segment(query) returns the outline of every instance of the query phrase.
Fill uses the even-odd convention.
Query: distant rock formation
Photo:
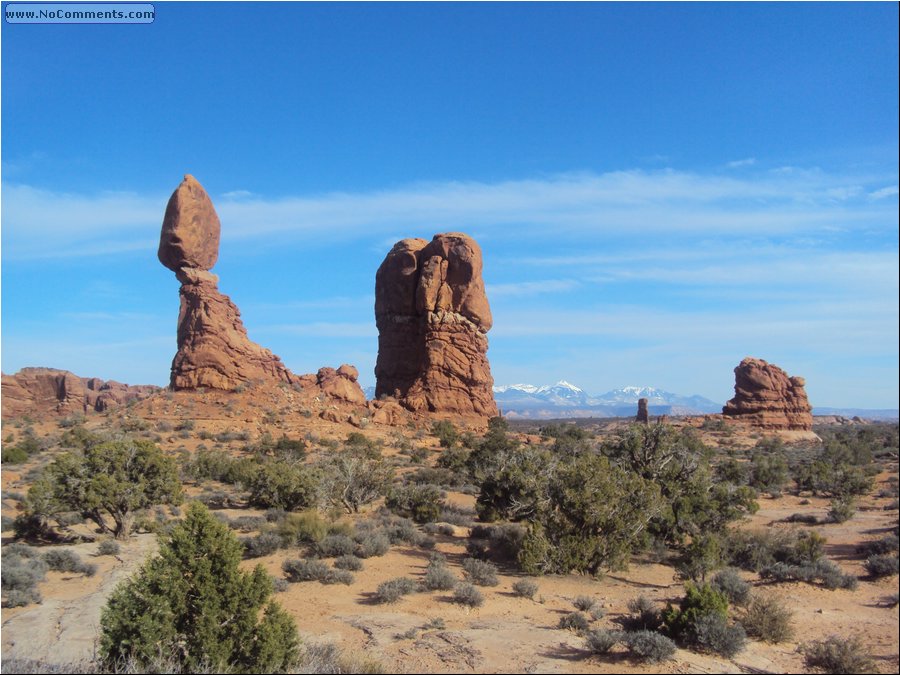
[[[194,176],[186,175],[169,200],[162,226],[158,256],[163,265],[174,271],[181,284],[177,338],[178,350],[172,362],[170,384],[174,390],[192,390],[204,387],[232,392],[246,383],[261,380],[308,386],[318,386],[329,396],[349,402],[365,405],[365,397],[356,380],[356,368],[345,365],[337,370],[323,367],[318,376],[297,376],[290,371],[275,354],[249,339],[238,309],[230,299],[218,290],[218,277],[209,271],[218,258],[220,223],[209,196]]]
[[[636,421],[640,423],[649,424],[648,402],[648,398],[640,398],[638,401],[638,408],[636,417]]]
[[[810,431],[812,427],[812,409],[808,401],[804,387],[806,381],[801,377],[791,377],[780,368],[761,359],[746,357],[735,369],[735,396],[723,407],[723,415],[727,418],[743,420],[758,428],[770,430],[799,430]]]
[[[2,374],[2,418],[9,418],[32,414],[82,414],[92,412],[102,412],[125,404],[133,400],[143,399],[160,390],[156,385],[129,385],[110,380],[106,381],[96,378],[83,378],[65,370],[29,366],[12,375]]]
[[[488,347],[486,334],[492,326],[492,318],[483,283],[481,251],[476,242],[464,233],[437,234],[430,243],[422,239],[404,239],[393,246],[376,273],[375,309],[376,321],[379,332],[379,349],[376,366],[376,399],[385,395],[394,397],[406,408],[414,412],[433,412],[487,416],[499,415],[492,391],[493,380],[486,354]]]

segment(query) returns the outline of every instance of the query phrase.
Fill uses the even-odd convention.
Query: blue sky
[[[239,305],[251,338],[275,351],[295,373],[350,361],[360,368],[362,384],[373,384],[377,339],[373,313],[375,269],[396,239],[462,230],[480,241],[494,319],[489,356],[497,383],[571,381],[594,393],[635,383],[724,401],[733,394],[733,368],[744,356],[757,355],[807,378],[811,402],[821,406],[898,407],[898,11],[896,3],[432,4],[158,3],[153,25],[2,25],[2,371],[40,364],[133,383],[166,383],[175,343],[179,283],[155,258],[164,204],[186,171],[196,176],[211,194],[223,224],[219,287]]]

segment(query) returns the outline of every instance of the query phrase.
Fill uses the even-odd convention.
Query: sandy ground
[[[647,666],[628,659],[622,646],[601,657],[589,655],[580,636],[556,627],[561,616],[574,610],[572,602],[579,594],[594,597],[608,612],[592,627],[618,629],[617,618],[627,613],[627,602],[644,593],[662,606],[683,596],[683,586],[671,566],[636,562],[626,571],[598,579],[577,575],[536,578],[539,589],[534,600],[519,598],[511,591],[518,574],[502,568],[498,587],[480,588],[486,599],[482,607],[470,610],[453,603],[450,592],[427,592],[410,595],[391,605],[376,604],[371,598],[379,583],[400,576],[422,578],[430,553],[410,546],[395,546],[383,557],[367,559],[350,586],[323,585],[317,582],[295,583],[276,597],[293,616],[305,641],[335,643],[353,655],[371,658],[393,672],[690,673],[805,672],[799,644],[833,635],[859,635],[883,672],[898,672],[898,609],[884,607],[884,597],[897,592],[897,577],[874,581],[867,578],[856,545],[879,538],[896,526],[897,512],[882,509],[890,498],[867,497],[848,523],[810,526],[783,522],[792,513],[826,514],[828,500],[785,495],[777,499],[760,498],[760,511],[742,527],[799,529],[811,527],[828,539],[826,554],[846,572],[861,577],[857,591],[831,590],[803,583],[764,584],[753,573],[743,575],[754,584],[754,593],[776,593],[793,608],[797,641],[775,645],[749,641],[746,650],[731,660],[679,650],[672,661]],[[138,535],[124,545],[118,557],[94,557],[96,542],[72,546],[85,560],[100,565],[94,578],[51,572],[39,587],[44,599],[41,605],[2,610],[2,657],[42,659],[56,663],[92,657],[101,610],[115,585],[132,573],[156,549],[153,535]],[[207,402],[181,400],[177,395],[148,402],[140,414],[160,420],[198,419],[190,439],[171,432],[162,433],[162,447],[191,452],[200,444],[195,432],[242,428],[242,419],[255,417],[250,403],[233,406],[225,416],[213,394]],[[309,433],[343,439],[353,426],[325,424],[319,418],[293,415],[291,423],[275,423],[266,429],[278,437],[282,431],[294,437]],[[437,549],[446,555],[452,572],[461,580],[467,530],[458,526],[453,536],[437,535]],[[260,563],[274,576],[282,576],[281,562],[300,553],[294,550],[243,563],[248,568]],[[20,471],[3,471],[3,491],[27,491],[27,466]],[[402,432],[416,444],[434,448],[436,441],[413,424]],[[389,443],[398,430],[375,426],[364,432]],[[453,493],[449,500],[458,505],[472,505],[473,497]],[[5,498],[2,513],[14,516],[15,500]],[[259,512],[227,511],[231,517]],[[889,474],[878,477],[882,485]]]

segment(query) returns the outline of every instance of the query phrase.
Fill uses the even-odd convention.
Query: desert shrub
[[[622,633],[615,631],[611,631],[600,629],[589,630],[585,634],[585,639],[587,650],[594,654],[607,654],[609,650],[623,639]]]
[[[751,600],[742,618],[742,624],[749,635],[753,637],[767,642],[776,643],[788,641],[793,637],[794,631],[792,620],[792,613],[776,595],[755,595]]]
[[[457,580],[453,574],[443,563],[437,562],[431,562],[427,568],[422,583],[427,590],[451,590],[455,587]]]
[[[898,545],[900,542],[896,533],[886,535],[881,539],[864,543],[857,547],[858,552],[868,555],[872,555],[885,554],[898,551]]]
[[[341,534],[332,534],[326,536],[316,544],[316,550],[321,557],[330,558],[353,554],[356,550],[357,544],[351,537]]]
[[[282,564],[282,568],[290,582],[321,581],[327,577],[331,570],[326,563],[320,560],[296,559],[287,559]]]
[[[480,607],[484,602],[484,596],[475,586],[470,583],[457,583],[454,589],[453,600],[455,603],[474,608]]]
[[[82,453],[63,453],[44,469],[43,474],[32,486],[26,501],[26,514],[46,519],[62,512],[79,511],[89,518],[105,533],[111,534],[116,538],[126,538],[130,533],[131,522],[136,511],[160,503],[181,503],[181,487],[175,462],[149,441],[128,439],[101,443],[86,447]]]
[[[362,558],[379,557],[384,555],[389,551],[391,543],[390,537],[386,534],[382,532],[361,532],[356,534],[354,538],[357,543],[356,548],[354,552],[357,557]]]
[[[254,537],[243,538],[242,542],[245,548],[245,556],[249,558],[263,557],[275,553],[282,545],[282,539],[276,532],[263,532]]]
[[[391,489],[386,499],[385,504],[391,511],[401,516],[411,518],[416,522],[421,523],[437,521],[444,505],[444,494],[437,486],[428,484],[412,484]]]
[[[280,593],[285,592],[290,588],[290,583],[286,579],[279,577],[270,576],[270,580],[272,584],[273,590],[276,593]]]
[[[338,569],[353,571],[359,571],[363,569],[363,563],[361,559],[354,555],[343,555],[334,560],[334,567]]]
[[[331,569],[320,581],[324,584],[337,584],[350,585],[354,582],[354,577],[351,571],[344,569]]]
[[[328,533],[328,524],[314,511],[307,511],[299,513],[289,513],[278,523],[276,531],[281,538],[284,546],[293,546],[299,544],[320,542]]]
[[[14,530],[14,525],[15,519],[11,517],[3,514],[0,518],[0,531],[6,532]]]
[[[526,579],[522,579],[513,583],[512,590],[517,596],[530,599],[533,599],[538,590],[538,585],[533,581]]]
[[[582,612],[571,612],[562,616],[559,621],[557,627],[560,629],[571,630],[575,632],[581,633],[587,630],[590,624],[590,620]]]
[[[744,629],[740,624],[729,625],[726,619],[717,613],[709,613],[697,617],[694,622],[690,638],[690,644],[701,650],[708,651],[727,658],[732,658],[746,647],[746,634]]]
[[[720,536],[713,533],[694,537],[688,546],[683,549],[678,568],[679,573],[682,577],[696,581],[704,581],[710,572],[722,566],[724,558],[725,546]]]
[[[23,545],[10,545],[4,553],[0,573],[2,589],[8,597],[10,593],[17,594],[13,597],[21,603],[31,598],[40,598],[35,585],[45,578],[48,567],[47,563],[31,548]],[[23,606],[21,604],[8,606]]]
[[[660,612],[655,603],[645,595],[641,595],[636,598],[629,601],[627,605],[630,615],[621,618],[620,620],[625,630],[630,632],[637,631],[654,631],[660,627],[662,623],[662,617]]]
[[[118,555],[121,549],[119,543],[111,539],[108,539],[101,541],[98,547],[98,555],[104,556],[109,555]]]
[[[230,521],[229,526],[231,528],[245,533],[258,530],[267,523],[266,519],[262,516],[240,516]]]
[[[819,519],[815,514],[801,513],[795,513],[785,518],[786,522],[813,525],[819,524]]]
[[[760,445],[764,441],[760,441],[757,445],[758,450],[752,454],[749,478],[749,485],[763,492],[768,492],[774,497],[779,496],[790,478],[788,464],[781,449],[773,451],[765,448],[760,449]]]
[[[459,438],[459,433],[451,421],[445,420],[441,420],[432,423],[431,433],[438,438],[440,446],[446,448],[451,448],[457,445]]]
[[[582,596],[577,596],[573,602],[573,605],[578,611],[589,612],[594,608],[597,603],[596,599],[589,596],[581,595]]]
[[[856,576],[843,574],[838,566],[830,560],[820,559],[815,562],[797,565],[778,562],[760,571],[760,577],[777,582],[802,581],[808,583],[814,583],[819,582],[828,589],[833,590],[841,588],[850,590],[854,590],[858,584]]]
[[[754,531],[734,530],[729,533],[725,540],[725,558],[733,565],[751,571],[758,572],[776,563],[785,563],[791,565],[805,565],[814,563],[823,557],[826,539],[815,532],[804,532],[800,533],[768,530]]]
[[[454,475],[463,478],[465,477],[467,461],[469,457],[470,451],[464,448],[458,447],[452,447],[444,450],[436,460],[437,466],[448,471]]]
[[[527,532],[525,527],[517,523],[506,523],[490,526],[487,530],[487,554],[490,559],[501,561],[515,561],[518,556]]]
[[[296,661],[298,641],[294,620],[278,605],[269,599],[272,592],[268,575],[259,565],[252,573],[240,570],[241,546],[232,533],[213,518],[205,507],[192,502],[185,517],[160,544],[160,552],[133,577],[119,586],[113,593],[101,616],[100,655],[106,667],[132,660],[141,673],[161,654],[171,655],[175,662],[174,672],[198,672],[204,668],[218,671],[284,672]]]
[[[830,501],[829,510],[827,516],[829,521],[835,523],[843,523],[851,519],[856,513],[855,501],[851,498],[835,498]]]
[[[3,447],[0,451],[0,461],[3,464],[7,464],[14,465],[24,463],[29,457],[28,452],[23,448],[19,446],[15,446],[11,447]]]
[[[412,521],[406,518],[391,517],[381,522],[381,533],[388,537],[390,544],[397,544],[403,543],[413,545],[417,545],[422,535],[418,530]]]
[[[403,596],[413,593],[418,589],[415,581],[409,578],[403,577],[399,577],[381,583],[377,588],[374,596],[374,600],[379,603],[393,603],[398,601]]]
[[[885,597],[882,602],[882,606],[889,608],[897,607],[900,602],[900,593],[895,592]]]
[[[900,561],[897,555],[881,554],[879,555],[873,555],[868,557],[865,563],[866,569],[871,576],[876,577],[884,577],[898,574]]]
[[[488,562],[472,558],[468,558],[463,563],[463,568],[467,581],[482,586],[495,586],[499,584],[496,566]]]
[[[740,577],[736,569],[728,568],[716,574],[713,578],[711,582],[712,587],[724,595],[730,603],[741,605],[745,604],[749,600],[751,589],[750,584]]]
[[[454,526],[443,523],[428,523],[421,528],[428,534],[432,535],[453,536],[455,533]]]
[[[709,584],[700,585],[689,583],[685,585],[686,593],[682,599],[678,608],[668,607],[663,615],[664,622],[670,635],[692,642],[696,639],[696,624],[699,619],[711,614],[719,617],[723,622],[727,622],[728,614],[728,601],[725,595],[718,591]]]
[[[622,641],[633,656],[642,661],[653,663],[661,662],[672,657],[676,650],[676,645],[672,640],[656,632],[645,630],[625,633],[622,637]]]
[[[321,478],[318,472],[304,465],[279,461],[263,463],[247,480],[246,486],[249,491],[249,503],[260,508],[276,508],[288,511],[313,507],[317,505]]]
[[[32,587],[23,589],[16,589],[8,591],[5,597],[4,606],[11,608],[25,606],[32,604],[38,604],[42,602],[42,596],[37,588]],[[4,667],[4,672],[7,670]]]
[[[334,506],[343,508],[347,513],[358,513],[361,507],[369,504],[385,494],[389,487],[393,478],[393,468],[384,461],[376,447],[369,444],[368,440],[363,444],[350,442],[351,433],[348,438],[347,449],[331,455],[319,463],[321,487],[321,492],[328,503]]]
[[[836,636],[831,636],[825,640],[811,643],[803,647],[806,666],[828,673],[838,674],[853,673],[866,673],[877,672],[874,662],[869,655],[868,650],[857,637],[843,638]]]
[[[53,549],[44,553],[42,557],[52,571],[70,572],[92,576],[96,573],[96,565],[85,563],[81,559],[76,552],[69,549]]]

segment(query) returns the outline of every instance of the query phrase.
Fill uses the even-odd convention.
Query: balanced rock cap
[[[210,270],[217,260],[220,240],[220,222],[210,198],[204,189],[194,177],[188,174],[173,193],[168,202],[162,226],[158,256],[161,263],[175,272],[184,267],[203,270]]]

